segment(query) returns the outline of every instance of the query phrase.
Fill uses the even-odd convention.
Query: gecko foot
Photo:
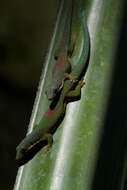
[[[66,73],[65,72],[64,77],[59,88],[59,91],[63,88],[64,84],[65,79],[66,80],[69,80],[73,83],[79,82],[78,81],[77,77],[72,76],[71,74]]]
[[[81,81],[80,79],[79,84],[81,87],[82,88],[85,84],[85,83],[82,79]]]
[[[70,75],[72,74],[65,73],[64,76],[64,80],[69,80],[74,83],[76,83],[78,81],[77,77]]]
[[[44,153],[48,153],[51,149],[52,146],[50,144],[46,145],[43,149]]]

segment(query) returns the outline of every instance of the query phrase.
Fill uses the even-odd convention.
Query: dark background
[[[4,190],[8,190],[12,189],[15,181],[15,177],[17,172],[17,167],[15,161],[15,149],[20,140],[25,136],[29,121],[33,105],[40,76],[44,62],[44,58],[46,54],[49,43],[51,36],[56,14],[56,0],[46,0],[48,1],[37,0],[36,2],[33,0],[23,1],[10,0],[5,0],[0,3],[0,131],[1,129],[0,136],[0,189]]]
[[[124,2],[123,16],[121,24],[121,28],[118,42],[118,45],[114,65],[114,72],[112,78],[112,82],[109,99],[107,106],[107,111],[105,115],[104,128],[99,152],[98,159],[92,185],[92,190],[127,190],[127,23],[127,1],[122,1],[123,4]]]

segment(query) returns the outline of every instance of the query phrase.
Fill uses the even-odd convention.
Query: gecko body
[[[28,161],[42,148],[47,144],[51,145],[53,141],[53,135],[56,130],[59,126],[61,122],[62,122],[66,111],[66,107],[68,103],[76,100],[80,99],[81,95],[81,89],[83,85],[82,78],[83,75],[86,70],[87,65],[88,63],[90,48],[90,41],[89,34],[86,22],[84,20],[84,15],[79,16],[80,22],[80,31],[81,37],[79,38],[79,42],[80,43],[76,42],[76,49],[73,54],[71,59],[73,60],[73,57],[78,57],[77,62],[73,67],[70,73],[72,77],[77,78],[77,79],[76,83],[71,80],[65,80],[64,83],[63,87],[60,94],[58,98],[51,101],[51,105],[47,108],[46,112],[43,114],[41,119],[38,125],[36,125],[32,132],[25,137],[17,147],[16,160],[19,165],[23,165],[24,164]]]

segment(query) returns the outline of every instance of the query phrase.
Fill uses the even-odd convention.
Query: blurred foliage
[[[0,183],[0,189],[9,190],[13,188],[16,173],[17,169],[15,162],[15,148],[21,139],[25,134],[29,120],[39,79],[42,68],[43,63],[51,36],[55,20],[56,10],[56,1],[49,0],[45,2],[41,0],[33,1],[16,0],[8,1],[10,0],[0,1],[0,88],[1,86],[0,95],[0,122],[1,126],[0,141],[1,156],[0,157],[0,174],[1,178]]]
[[[48,0],[45,4],[42,0],[32,1],[16,1],[5,1],[1,3],[0,10],[0,65],[1,63],[0,72],[0,76],[6,78],[9,82],[13,82],[19,86],[29,88],[34,86],[37,84],[39,77],[39,73],[41,72],[42,64],[43,57],[45,56],[50,39],[50,37],[52,30],[54,19],[54,15],[56,10],[54,1]]]

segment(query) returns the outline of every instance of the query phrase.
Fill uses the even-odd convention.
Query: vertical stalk
[[[82,96],[80,101],[69,104],[67,109],[66,116],[60,127],[59,127],[54,136],[54,142],[50,151],[46,153],[44,150],[39,151],[37,155],[27,164],[19,169],[19,170],[14,190],[43,190],[41,189],[50,190],[90,190],[94,171],[98,154],[98,149],[103,129],[103,124],[109,93],[111,82],[111,77],[113,73],[114,63],[119,36],[119,32],[121,25],[121,19],[123,8],[123,1],[119,0],[92,0],[90,1],[80,2],[86,11],[86,15],[89,28],[91,44],[91,50],[90,61],[86,77],[85,78],[86,84],[82,90]],[[57,35],[61,30],[61,20],[65,18],[61,13],[63,0],[61,6],[57,20],[48,55],[46,60],[45,69],[42,75],[31,119],[29,131],[30,133],[35,123],[39,122],[42,114],[43,114],[48,103],[44,95],[44,91],[47,80],[51,81],[50,70],[50,61],[54,51],[54,47],[58,40]]]

